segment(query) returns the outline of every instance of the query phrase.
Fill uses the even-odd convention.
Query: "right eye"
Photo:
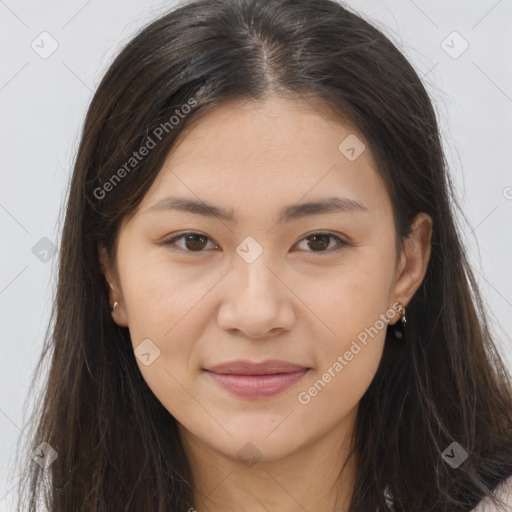
[[[206,252],[202,250],[208,245],[206,243],[212,239],[201,233],[193,232],[184,232],[165,241],[163,245],[169,246],[170,249],[177,252],[192,253]],[[183,244],[181,246],[176,243],[179,240],[183,240]],[[212,243],[214,248],[218,248],[218,246]]]

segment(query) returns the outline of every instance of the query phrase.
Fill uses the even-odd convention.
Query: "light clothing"
[[[491,499],[487,497],[482,500],[476,508],[472,509],[472,512],[512,512],[512,476],[509,479],[499,485],[493,492],[497,497],[503,501],[506,505],[497,506],[492,503]],[[388,487],[384,493],[388,506],[392,507],[392,495]]]
[[[473,509],[473,512],[512,512],[512,476],[509,479],[502,483],[496,488],[494,492],[498,498],[505,502],[506,506],[504,505],[497,508],[488,497],[481,501],[477,507]]]

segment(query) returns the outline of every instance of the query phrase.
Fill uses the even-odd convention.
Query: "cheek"
[[[298,401],[303,405],[311,405],[309,413],[316,408],[324,410],[324,414],[336,416],[347,412],[356,405],[370,384],[378,368],[383,351],[387,327],[396,314],[391,307],[389,294],[392,279],[394,255],[392,248],[383,247],[379,249],[373,247],[363,250],[355,257],[348,258],[334,271],[320,283],[315,278],[309,283],[304,279],[302,293],[307,293],[308,298],[307,305],[321,321],[316,324],[320,327],[312,334],[318,347],[315,371],[301,390],[304,394],[302,400],[298,396]],[[339,404],[340,409],[330,410],[329,403]],[[309,417],[315,422],[315,414]]]
[[[372,247],[352,254],[338,266],[327,273],[300,278],[300,292],[302,297],[307,297],[306,304],[321,321],[321,332],[326,332],[325,342],[335,351],[345,344],[370,328],[385,314],[389,315],[388,322],[393,316],[393,312],[390,308],[390,294],[393,271],[393,254],[386,255],[385,248]],[[377,328],[382,329],[381,321]]]
[[[297,393],[295,409],[303,427],[310,432],[322,432],[350,417],[372,381],[381,357],[383,345],[380,339],[375,339],[372,345],[361,349],[359,353],[354,355],[352,360],[341,363],[334,357],[321,371],[312,375],[310,381],[305,383]]]
[[[377,300],[374,305],[366,303],[355,312],[344,310],[345,317],[339,316],[333,322],[336,336],[326,335],[315,340],[321,351],[317,351],[317,363],[309,378],[300,388],[296,397],[300,408],[303,408],[303,417],[309,428],[313,430],[337,423],[354,409],[370,385],[377,371],[383,352],[387,327],[391,318],[391,311],[379,309]]]
[[[151,337],[166,345],[173,345],[169,342],[186,324],[188,331],[188,337],[192,338],[190,329],[200,330],[202,322],[206,320],[198,307],[222,276],[221,269],[212,272],[207,265],[185,265],[181,266],[171,262],[163,249],[153,249],[139,255],[134,251],[124,262],[123,294],[126,304],[129,321],[130,332],[134,334],[132,341]]]
[[[156,255],[151,259],[132,252],[119,266],[123,281],[123,295],[128,315],[130,337],[136,355],[141,352],[140,347],[147,347],[151,355],[151,364],[145,366],[144,358],[137,357],[137,363],[144,379],[152,391],[171,413],[190,406],[190,397],[184,390],[183,386],[187,386],[190,379],[190,362],[195,340],[199,339],[212,314],[208,309],[208,292],[223,275],[202,270],[198,266],[194,268],[190,266],[181,268],[169,264],[162,255]]]

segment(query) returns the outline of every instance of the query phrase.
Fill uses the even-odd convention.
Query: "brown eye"
[[[305,248],[306,252],[332,252],[335,250],[341,249],[344,246],[348,245],[348,243],[344,242],[341,238],[331,233],[314,233],[303,238],[299,243],[300,244],[306,242]],[[331,241],[335,240],[339,243],[331,245]],[[329,250],[333,248],[333,251]]]
[[[173,250],[179,252],[197,252],[195,253],[206,252],[202,250],[208,245],[208,242],[211,242],[210,238],[205,235],[200,233],[189,232],[187,233],[183,233],[165,242],[165,245],[167,245]],[[182,240],[181,244],[175,243]],[[214,248],[218,247],[216,245],[212,244]]]
[[[319,250],[321,251],[327,249],[329,245],[331,236],[327,235],[321,235],[313,235],[309,237],[308,238],[308,243],[310,248],[316,251]]]
[[[190,250],[195,251],[202,250],[206,245],[207,238],[203,235],[194,234],[190,234],[184,236],[185,242],[185,246]]]

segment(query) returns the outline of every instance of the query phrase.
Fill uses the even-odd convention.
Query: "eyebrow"
[[[345,212],[368,212],[368,208],[363,204],[356,200],[348,198],[329,197],[320,200],[286,206],[279,213],[279,220],[287,222],[312,215]],[[177,210],[219,219],[225,221],[234,221],[234,211],[209,204],[201,200],[195,200],[186,198],[172,197],[167,197],[159,201],[144,211],[146,213],[157,211]]]

